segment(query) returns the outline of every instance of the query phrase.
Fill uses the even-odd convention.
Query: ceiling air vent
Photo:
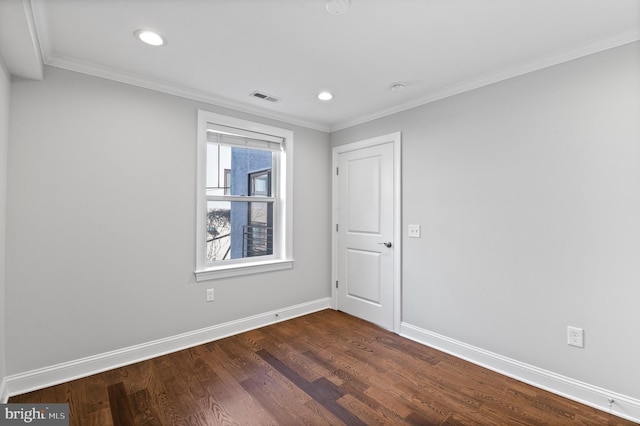
[[[250,94],[250,96],[267,101],[274,103],[278,102],[280,99],[274,96],[266,94],[262,92],[256,91],[255,91]]]

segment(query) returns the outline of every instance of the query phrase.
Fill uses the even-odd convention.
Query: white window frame
[[[293,160],[293,131],[202,110],[198,110],[197,119],[197,185],[196,208],[196,259],[195,276],[197,282],[208,280],[287,269],[292,269],[294,260],[292,255],[293,243],[293,184],[292,180]],[[206,231],[207,197],[206,193],[207,131],[209,124],[219,125],[282,138],[283,151],[273,158],[278,163],[273,166],[272,176],[275,194],[274,209],[274,218],[273,255],[267,256],[248,257],[239,259],[206,262]]]

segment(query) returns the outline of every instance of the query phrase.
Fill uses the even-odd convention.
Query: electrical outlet
[[[213,301],[214,299],[214,289],[211,288],[206,290],[206,301],[209,302]]]
[[[420,238],[421,236],[421,228],[419,224],[412,224],[408,225],[408,237],[411,238]]]
[[[584,346],[584,330],[576,327],[568,326],[567,331],[567,343],[572,346],[583,348]]]

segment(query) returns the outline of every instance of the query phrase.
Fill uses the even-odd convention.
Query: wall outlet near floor
[[[568,326],[567,329],[567,344],[573,346],[583,348],[584,346],[584,330],[576,327]]]
[[[214,289],[207,289],[206,292],[206,301],[209,302],[213,301],[214,299]]]

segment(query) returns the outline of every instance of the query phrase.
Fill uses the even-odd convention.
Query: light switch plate
[[[411,238],[420,238],[421,236],[421,226],[418,224],[409,224],[408,227],[408,237]]]

